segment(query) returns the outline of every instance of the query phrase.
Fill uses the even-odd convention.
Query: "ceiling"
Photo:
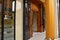
[[[41,1],[37,0],[31,0],[31,6],[32,10],[37,11],[35,12],[39,11],[40,7],[42,3]]]
[[[38,5],[40,5],[42,2],[38,0],[31,0],[31,3]]]

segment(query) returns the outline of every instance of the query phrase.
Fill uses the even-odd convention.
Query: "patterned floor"
[[[44,40],[46,37],[46,32],[41,32],[43,33],[38,32],[34,32],[33,35],[33,37],[27,40]],[[53,39],[56,40],[60,40],[60,38],[55,38],[57,39]]]
[[[40,32],[42,33],[38,32],[34,32],[33,35],[33,37],[28,40],[44,40],[46,36],[46,34],[45,36],[46,32]]]

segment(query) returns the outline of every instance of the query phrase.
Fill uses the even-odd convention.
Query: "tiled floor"
[[[45,36],[46,32],[41,32],[43,33],[38,32],[34,32],[33,35],[33,37],[28,40],[44,40],[46,36],[46,34]]]
[[[43,33],[38,32],[34,32],[33,35],[33,37],[28,40],[44,40],[46,37],[46,32],[41,32]],[[56,40],[60,40],[60,38],[55,38],[57,39],[53,39]]]

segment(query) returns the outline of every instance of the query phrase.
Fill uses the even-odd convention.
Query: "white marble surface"
[[[27,40],[44,40],[46,37],[46,32],[40,32],[42,33],[38,32],[34,32],[33,35],[33,37]],[[60,38],[55,38],[57,39],[53,39],[56,40],[60,40]]]
[[[28,40],[44,40],[46,37],[46,32],[40,32],[42,33],[38,32],[34,32],[33,35],[33,37]]]

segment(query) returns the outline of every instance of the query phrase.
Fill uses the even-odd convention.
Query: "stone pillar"
[[[33,11],[31,9],[30,14],[30,37],[34,36],[33,35]]]
[[[46,11],[46,37],[47,39],[50,38],[53,40],[54,40],[54,0],[47,0],[45,1],[46,9],[45,7]]]
[[[37,13],[37,32],[43,32],[43,28],[42,19],[42,15],[41,10],[39,10]],[[38,8],[40,9],[42,8]]]

